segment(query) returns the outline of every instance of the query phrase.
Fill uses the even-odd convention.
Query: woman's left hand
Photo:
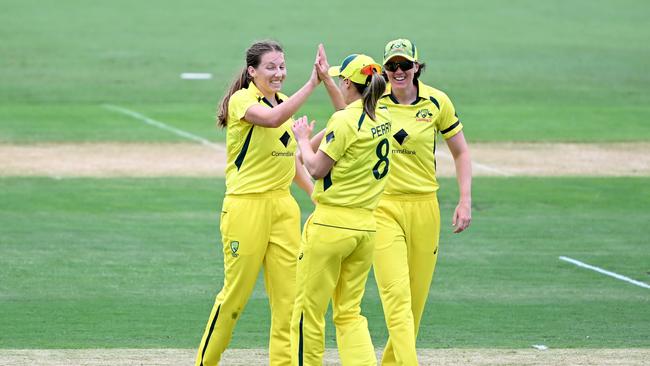
[[[455,233],[459,233],[463,231],[469,227],[471,222],[471,203],[462,201],[458,203],[458,204],[454,212],[454,215],[452,219],[452,224],[455,228],[453,232]]]
[[[295,121],[292,127],[292,130],[297,141],[301,141],[299,140],[305,139],[309,140],[315,124],[315,120],[308,124],[308,120],[306,116],[302,116]]]

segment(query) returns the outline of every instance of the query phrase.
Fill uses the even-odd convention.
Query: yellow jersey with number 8
[[[344,109],[333,114],[328,122],[324,136],[318,148],[335,161],[334,165],[328,174],[316,182],[313,194],[314,200],[323,205],[374,210],[384,189],[391,166],[390,162],[391,150],[390,142],[391,124],[390,114],[385,107],[378,107],[375,120],[367,116],[363,109],[362,100],[357,100],[349,105]]]

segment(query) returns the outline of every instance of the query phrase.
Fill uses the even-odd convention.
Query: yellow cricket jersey
[[[357,100],[349,105],[344,109],[333,114],[328,122],[324,136],[319,149],[332,158],[335,162],[334,166],[324,178],[317,180],[312,197],[321,205],[364,209],[371,212],[377,205],[387,180],[388,171],[392,166],[390,159],[390,147],[391,120],[389,112],[386,108],[381,107],[376,110],[376,120],[373,120],[364,113],[362,100]]]
[[[295,153],[297,145],[291,129],[293,119],[289,119],[278,128],[270,128],[254,125],[244,119],[246,111],[252,106],[257,104],[272,108],[271,104],[261,93],[254,84],[250,83],[248,88],[238,90],[230,98],[228,108],[227,133],[226,141],[227,149],[226,182],[226,194],[240,194],[259,193],[278,190],[288,190],[295,175]],[[278,103],[287,98],[284,94],[277,94],[276,99]]]
[[[418,82],[418,98],[413,104],[407,105],[399,104],[396,98],[391,94],[389,85],[385,94],[379,101],[380,105],[388,107],[393,119],[391,173],[385,188],[385,194],[412,194],[431,193],[437,191],[439,187],[435,174],[436,170],[435,154],[437,133],[440,132],[445,140],[452,137],[462,130],[463,126],[457,116],[452,102],[444,92]]]

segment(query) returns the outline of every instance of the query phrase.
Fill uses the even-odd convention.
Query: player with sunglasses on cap
[[[437,258],[440,229],[440,214],[436,193],[439,187],[436,177],[436,153],[437,134],[442,135],[454,159],[460,196],[452,218],[455,233],[460,233],[471,224],[471,160],[469,150],[462,131],[463,126],[458,118],[450,98],[443,92],[425,84],[418,79],[426,65],[419,62],[417,47],[408,39],[398,39],[388,42],[384,51],[384,68],[389,84],[380,104],[389,108],[393,120],[391,174],[375,214],[377,221],[377,234],[373,265],[389,335],[382,359],[382,365],[417,365],[416,338],[430,287]]]
[[[386,182],[389,168],[391,121],[387,109],[376,104],[385,92],[385,82],[381,74],[381,66],[367,55],[353,54],[345,58],[340,65],[327,69],[325,60],[315,63],[320,79],[332,84],[332,76],[338,77],[338,94],[347,106],[332,115],[324,131],[310,141],[314,123],[308,124],[305,116],[294,122],[293,129],[304,165],[316,181],[312,197],[316,203],[315,210],[304,225],[297,269],[297,291],[291,323],[292,365],[321,365],[324,351],[325,314],[331,299],[339,353],[343,365],[376,365],[377,361],[365,317],[361,315],[361,302],[372,261],[376,226],[373,212],[378,203]]]

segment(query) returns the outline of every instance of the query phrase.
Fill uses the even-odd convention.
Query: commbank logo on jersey
[[[426,108],[422,109],[421,109],[416,113],[415,118],[416,116],[416,121],[421,122],[431,122],[433,114]]]
[[[239,254],[237,252],[239,248],[239,242],[237,241],[231,241],[230,246],[231,251],[232,253],[232,257],[238,257]]]
[[[280,141],[284,146],[286,148],[291,140],[291,136],[286,130],[279,139]]]

